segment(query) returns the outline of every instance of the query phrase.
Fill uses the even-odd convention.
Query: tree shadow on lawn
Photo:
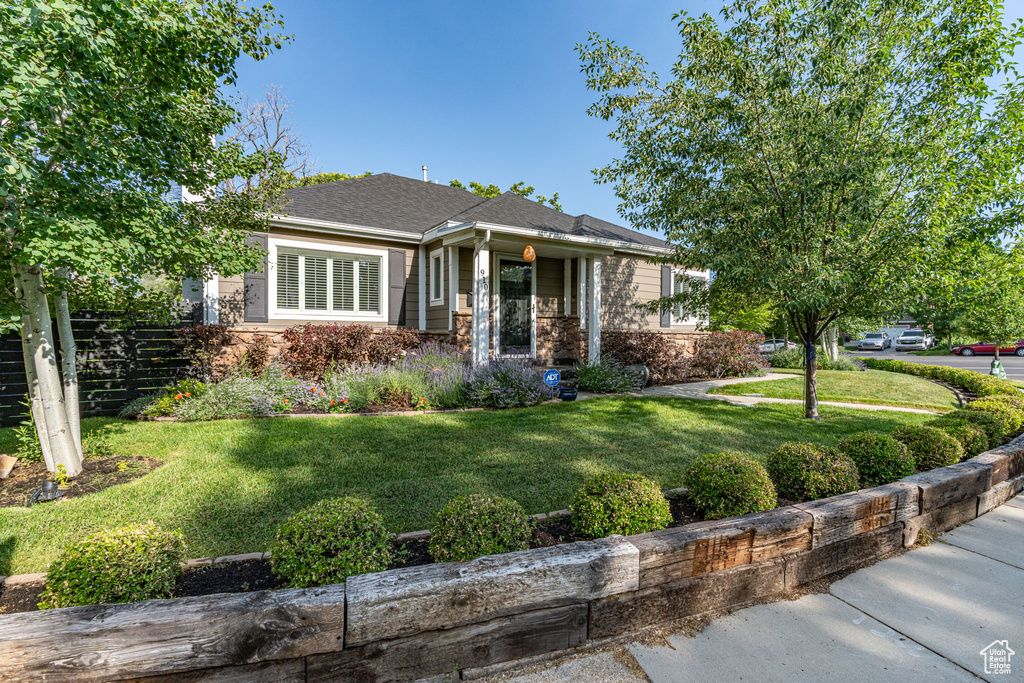
[[[435,512],[454,496],[474,493],[512,497],[531,514],[568,507],[578,486],[588,476],[605,471],[640,472],[657,480],[665,488],[680,486],[686,465],[697,455],[726,449],[760,459],[784,441],[811,440],[832,443],[845,435],[867,429],[893,430],[905,422],[852,411],[814,422],[801,419],[794,407],[741,407],[719,402],[625,397],[574,404],[554,404],[531,409],[391,417],[305,418],[254,419],[236,423],[224,458],[231,471],[230,484],[218,495],[208,497],[188,509],[189,519],[180,520],[193,547],[209,548],[210,554],[248,552],[268,549],[275,527],[290,514],[322,499],[345,495],[363,496],[379,509],[393,532],[430,528]]]

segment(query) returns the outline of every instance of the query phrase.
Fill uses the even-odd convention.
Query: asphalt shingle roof
[[[666,246],[663,241],[638,232],[585,214],[574,217],[510,192],[486,200],[466,190],[385,173],[360,178],[288,189],[285,193],[287,201],[283,211],[284,215],[417,234],[421,234],[449,219],[461,222],[477,221],[517,227],[537,229],[571,235],[595,237],[651,246]]]

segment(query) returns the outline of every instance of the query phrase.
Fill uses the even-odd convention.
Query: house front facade
[[[653,314],[636,306],[678,291],[693,277],[707,277],[705,273],[648,261],[671,252],[663,241],[587,215],[571,216],[509,192],[488,200],[465,190],[389,174],[290,189],[282,215],[270,216],[268,233],[253,235],[252,242],[266,253],[262,271],[186,284],[186,295],[204,301],[204,322],[228,325],[243,345],[256,331],[273,337],[286,328],[303,323],[361,324],[418,329],[427,337],[458,344],[478,363],[494,357],[525,357],[549,364],[599,358],[601,330],[653,330],[666,332],[688,345],[695,341],[700,320],[680,310]]]

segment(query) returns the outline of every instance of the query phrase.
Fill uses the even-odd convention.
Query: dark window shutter
[[[406,251],[398,249],[389,249],[389,310],[388,323],[394,325],[404,325],[406,321],[405,290],[406,274]]]
[[[267,256],[268,236],[264,234],[257,234],[253,233],[247,240],[250,245],[263,251],[262,267],[260,272],[249,272],[244,274],[244,322],[259,322],[264,323],[268,322],[268,297]]]
[[[663,265],[661,269],[661,297],[669,297],[673,295],[672,278],[672,267],[668,265]],[[661,313],[661,319],[660,323],[661,327],[671,327],[671,309],[663,309]]]

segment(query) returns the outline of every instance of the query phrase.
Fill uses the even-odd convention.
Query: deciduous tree
[[[1022,87],[1010,60],[1024,32],[1019,24],[1003,24],[1000,4],[994,0],[817,0],[741,1],[726,5],[720,17],[677,15],[682,48],[668,78],[660,78],[638,53],[595,34],[578,49],[588,86],[600,95],[590,114],[615,123],[609,137],[623,145],[622,155],[595,173],[599,182],[614,183],[622,213],[634,226],[663,232],[675,251],[671,259],[693,268],[710,269],[727,289],[779,301],[813,360],[814,344],[828,327],[848,314],[878,319],[902,312],[916,280],[933,267],[932,251],[987,239],[1020,223],[1024,151]],[[689,292],[659,302],[660,306],[705,304],[708,292],[695,281]],[[806,362],[805,414],[817,418],[815,362]]]

